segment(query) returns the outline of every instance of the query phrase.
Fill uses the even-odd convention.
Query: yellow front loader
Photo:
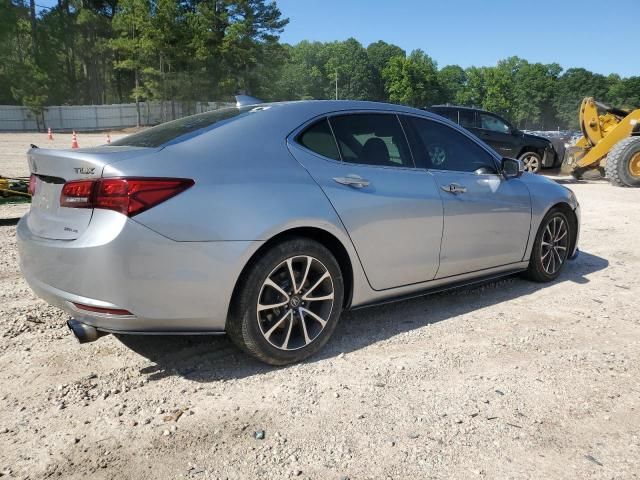
[[[613,185],[632,187],[640,187],[640,109],[629,111],[610,107],[596,101],[590,97],[583,100],[580,109],[580,125],[583,136],[577,141],[576,145],[567,149],[562,166],[562,172],[570,173],[579,180],[587,171],[598,170],[608,178]]]
[[[28,192],[29,178],[22,177],[18,178],[9,178],[0,176],[0,197],[6,198],[11,197],[17,197],[30,198],[31,196]]]

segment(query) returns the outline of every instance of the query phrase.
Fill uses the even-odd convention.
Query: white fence
[[[65,131],[76,130],[80,131],[116,129],[136,126],[137,122],[136,103],[129,104],[68,106],[48,106],[41,115],[36,115],[26,107],[0,105],[0,131],[43,131],[49,128],[55,131]],[[192,102],[186,103],[165,101],[167,102],[140,102],[140,120],[142,125],[153,125],[192,114],[199,113],[233,105],[229,103],[217,102]]]

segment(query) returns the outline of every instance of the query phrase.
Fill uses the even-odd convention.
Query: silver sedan
[[[69,324],[80,341],[91,341],[106,333],[135,334],[213,334],[226,332],[239,347],[269,364],[285,364],[301,360],[320,350],[332,334],[342,311],[521,272],[537,282],[556,280],[567,260],[577,254],[580,217],[578,202],[570,190],[544,177],[524,173],[520,161],[501,157],[471,134],[435,114],[396,105],[350,101],[305,101],[239,106],[184,118],[136,133],[105,147],[68,151],[33,148],[28,153],[33,199],[30,211],[17,226],[22,272],[36,294],[70,314]]]

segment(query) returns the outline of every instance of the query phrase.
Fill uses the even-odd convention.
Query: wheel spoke
[[[302,307],[299,307],[299,311],[301,312],[301,317],[303,313],[307,314],[317,321],[321,324],[322,328],[324,328],[327,322],[323,319],[310,310],[307,309]]]
[[[281,348],[286,350],[288,347],[291,334],[293,326],[293,311],[291,310],[289,311],[290,315],[290,319],[286,337],[281,347]]]
[[[306,264],[305,271],[302,278],[300,285],[295,291],[295,293],[299,293],[299,291],[303,288],[308,276],[312,261],[312,258],[307,256],[306,259]]]
[[[294,258],[290,258],[286,260],[286,262],[287,266],[290,277],[292,288],[293,293],[297,293],[298,292],[298,288],[296,283],[295,276],[293,271],[293,267],[292,263]]]
[[[310,295],[324,280],[330,276],[329,272],[325,270],[325,272],[316,282],[313,286],[309,288],[305,294],[302,296],[303,300],[306,300],[308,295]]]
[[[313,297],[303,296],[302,299],[306,301],[320,301],[333,300],[334,296],[333,291],[332,293],[319,297]]]
[[[285,300],[285,301],[279,303],[273,304],[265,305],[258,303],[257,310],[259,312],[266,310],[274,309],[288,304],[289,300]]]
[[[308,331],[307,330],[304,316],[302,310],[302,308],[299,308],[298,311],[300,318],[300,322],[302,327],[305,343],[305,345],[310,344],[311,340],[308,335]]]
[[[264,335],[267,340],[270,338],[274,331],[280,327],[288,317],[292,317],[293,311],[291,310],[287,310],[287,312],[268,330]],[[293,318],[291,318],[290,323],[291,325],[293,322]]]
[[[562,257],[558,251],[557,248],[554,248],[554,253],[557,257],[558,265],[561,265],[563,261],[562,258]]]
[[[268,277],[264,284],[271,287],[277,291],[287,299],[287,303],[289,300],[289,295],[279,286],[272,280]]]

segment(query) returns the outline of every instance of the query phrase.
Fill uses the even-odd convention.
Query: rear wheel
[[[640,137],[630,137],[624,139],[616,144],[607,156],[605,168],[606,175],[613,185],[628,187],[640,187]]]
[[[548,282],[556,279],[559,275],[569,255],[569,250],[573,233],[571,230],[572,227],[565,213],[559,210],[552,210],[545,217],[541,223],[535,239],[526,276],[532,280],[539,282]]]
[[[542,159],[540,155],[534,152],[526,152],[520,156],[520,160],[524,163],[525,171],[533,173],[537,173],[541,170],[542,164]]]
[[[272,365],[282,365],[300,361],[312,355],[322,348],[335,329],[341,312],[344,292],[343,280],[339,266],[331,252],[322,245],[306,238],[294,238],[275,245],[253,264],[241,282],[235,298],[231,317],[228,321],[227,332],[232,340],[243,350],[261,360]]]

